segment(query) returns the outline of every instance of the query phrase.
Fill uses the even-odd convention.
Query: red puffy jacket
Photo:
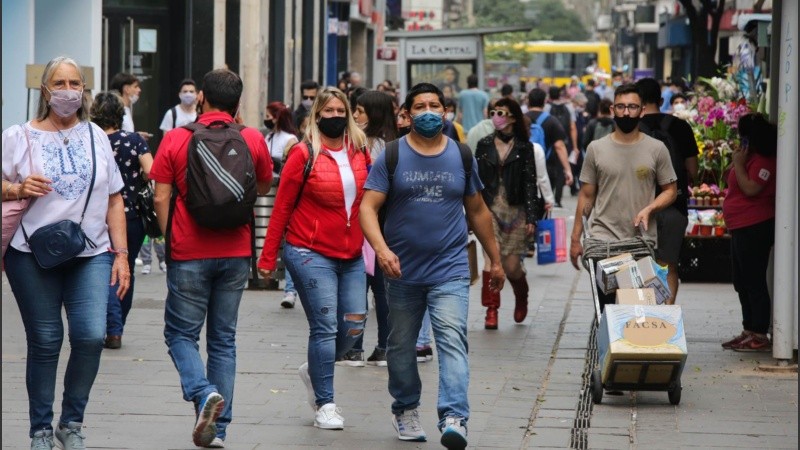
[[[329,258],[348,259],[360,256],[363,242],[363,234],[359,224],[358,213],[368,172],[367,167],[371,162],[368,152],[357,150],[351,146],[348,150],[349,159],[356,183],[356,198],[352,206],[349,218],[346,213],[343,187],[338,165],[325,148],[319,153],[303,189],[301,199],[293,211],[303,180],[303,172],[310,153],[304,142],[292,149],[282,170],[279,186],[258,267],[267,270],[276,270],[277,255],[284,233],[287,242],[294,246],[310,249]]]

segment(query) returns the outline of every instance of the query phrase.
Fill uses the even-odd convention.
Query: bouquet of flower
[[[739,118],[751,110],[743,98],[738,98],[737,86],[731,79],[714,77],[710,79],[700,78],[692,105],[678,116],[689,122],[693,129],[700,153],[698,159],[700,181],[716,184],[720,189],[724,189],[726,185],[726,176],[731,164],[731,155],[740,145],[737,129]]]

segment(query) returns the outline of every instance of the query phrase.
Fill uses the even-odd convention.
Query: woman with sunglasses
[[[537,212],[537,181],[534,150],[529,140],[529,131],[518,103],[514,99],[503,98],[498,100],[489,114],[495,129],[494,133],[485,137],[478,142],[475,153],[480,177],[485,187],[482,193],[485,201],[492,213],[495,236],[500,247],[503,267],[515,295],[514,321],[520,324],[527,315],[527,301],[529,288],[521,256],[527,252],[527,241],[534,235]],[[490,274],[487,265],[483,272],[483,281],[481,297],[483,306],[487,307],[485,329],[498,329],[498,309],[500,305],[500,293],[489,288]]]
[[[295,284],[309,324],[308,361],[300,366],[299,374],[307,389],[308,401],[315,413],[314,426],[323,429],[342,429],[344,420],[334,401],[334,362],[348,352],[362,334],[366,317],[366,287],[365,266],[362,256],[363,237],[358,213],[370,159],[366,137],[354,120],[345,93],[335,88],[326,88],[318,94],[312,107],[305,142],[296,144],[290,151],[281,178],[263,249],[258,264],[259,273],[267,279],[275,272],[280,241],[285,237],[283,260]]]

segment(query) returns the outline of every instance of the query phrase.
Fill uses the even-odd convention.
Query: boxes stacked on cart
[[[597,336],[602,383],[639,382],[643,368],[641,364],[632,363],[623,370],[618,369],[614,380],[609,380],[612,364],[616,361],[675,361],[680,363],[679,374],[682,369],[688,354],[681,307],[677,305],[642,305],[608,304],[602,316]],[[661,369],[652,365],[645,375],[644,384],[653,384],[658,385],[668,383],[673,372],[673,368],[666,365]]]
[[[657,304],[663,304],[670,296],[670,291],[667,282],[667,268],[658,265],[652,257],[644,257],[635,262],[631,254],[625,253],[614,257],[601,260],[597,262],[596,279],[599,288],[604,294],[609,294],[619,289],[632,289],[649,288],[654,290]]]

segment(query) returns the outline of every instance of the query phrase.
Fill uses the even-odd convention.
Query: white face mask
[[[139,95],[133,95],[129,97],[129,98],[131,105],[135,104],[138,100],[139,99]]]
[[[195,93],[187,92],[186,93],[182,93],[179,95],[181,102],[185,105],[190,105],[194,103],[197,97]]]
[[[681,112],[686,110],[686,105],[683,103],[680,103],[673,105],[673,111],[676,112]]]
[[[447,112],[445,116],[445,119],[452,122],[453,121],[455,117],[455,113],[451,112]]]

